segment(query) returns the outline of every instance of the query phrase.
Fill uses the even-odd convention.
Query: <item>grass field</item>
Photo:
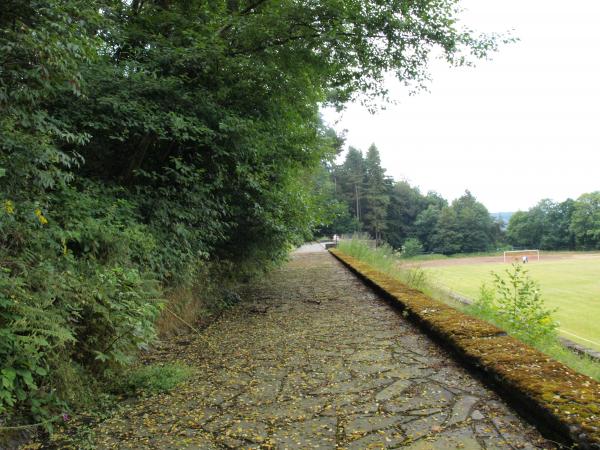
[[[543,297],[548,307],[558,309],[554,316],[560,323],[560,334],[593,349],[600,350],[600,254],[563,254],[557,257],[542,255],[541,261],[531,261],[527,266],[531,277],[539,282]],[[476,299],[482,282],[491,282],[490,272],[494,271],[500,273],[509,266],[501,262],[473,258],[472,264],[463,258],[460,263],[453,263],[451,259],[420,264],[428,273],[428,281],[471,299]]]

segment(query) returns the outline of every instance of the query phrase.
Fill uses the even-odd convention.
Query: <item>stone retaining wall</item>
[[[497,387],[499,391],[523,413],[531,418],[543,431],[550,432],[567,444],[573,443],[584,449],[600,449],[600,383],[573,370],[531,347],[509,336],[502,330],[479,319],[467,315],[429,297],[376,270],[337,249],[330,249],[331,254],[348,267],[369,285],[374,288],[402,309],[410,319],[418,324],[428,333],[450,348],[467,364],[485,373],[485,378]]]

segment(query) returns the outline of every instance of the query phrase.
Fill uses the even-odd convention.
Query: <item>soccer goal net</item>
[[[512,262],[516,260],[519,261],[528,261],[530,258],[539,261],[540,259],[540,252],[536,249],[530,250],[522,250],[504,251],[504,262]]]

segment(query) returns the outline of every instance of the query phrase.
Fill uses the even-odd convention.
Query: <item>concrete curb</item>
[[[365,282],[402,310],[409,319],[421,327],[426,333],[451,350],[465,364],[479,373],[484,381],[492,386],[522,414],[535,424],[544,434],[569,445],[576,444],[576,448],[600,450],[600,384],[591,378],[576,372],[527,345],[509,336],[498,328],[476,318],[467,315],[410,288],[337,249],[330,249],[330,253]]]
[[[591,359],[597,362],[600,362],[600,352],[591,349],[577,343],[569,339],[563,337],[559,337],[560,342],[568,349],[573,352],[583,356],[586,356]]]

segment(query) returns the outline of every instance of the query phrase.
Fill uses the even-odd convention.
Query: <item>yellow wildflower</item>
[[[6,200],[4,203],[4,208],[7,213],[7,214],[11,215],[14,214],[15,211],[14,204],[11,200]]]
[[[42,225],[46,225],[48,222],[47,217],[46,219],[39,208],[37,208],[34,212],[37,217],[39,221]]]

